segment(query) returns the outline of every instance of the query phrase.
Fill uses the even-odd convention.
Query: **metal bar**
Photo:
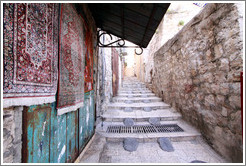
[[[120,38],[107,44],[101,43],[100,38],[102,37],[100,36],[107,35],[109,36],[112,41],[113,39],[112,35],[106,32],[102,32],[101,35],[99,30],[97,34],[98,35],[97,39],[97,43],[98,47],[113,47],[111,48],[115,47],[113,48],[136,48],[140,49],[140,53],[137,53],[136,49],[135,49],[135,53],[138,55],[141,55],[143,52],[143,48],[139,46],[125,46],[125,40]],[[117,44],[116,46],[112,44]],[[123,42],[122,44],[119,42]]]
[[[128,126],[109,126],[107,130],[108,133],[154,133],[177,132],[181,132],[185,131],[176,124],[172,124],[170,125],[155,125],[157,126],[151,125],[143,125],[127,127]]]

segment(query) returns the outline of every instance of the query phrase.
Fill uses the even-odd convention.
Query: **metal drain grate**
[[[181,132],[185,131],[176,124],[167,124],[165,125],[145,125],[129,126],[129,127],[121,125],[113,126],[108,126],[107,131],[105,132],[110,133],[157,133],[174,132]]]

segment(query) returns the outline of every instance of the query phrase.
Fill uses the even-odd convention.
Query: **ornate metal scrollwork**
[[[116,40],[109,43],[105,43],[107,44],[101,42],[100,39],[103,35],[108,35],[110,38],[110,40],[114,40],[113,39],[112,35],[106,32],[100,31],[98,31],[98,38],[97,38],[98,40],[97,45],[100,47],[113,47],[128,48],[136,48],[135,50],[135,54],[140,55],[143,53],[143,48],[139,46],[125,46],[125,40],[120,38]],[[140,52],[137,51],[137,49],[140,49]]]
[[[135,49],[135,54],[140,55],[143,53],[143,48],[141,47],[139,47]],[[140,49],[140,52],[138,54],[137,49]]]

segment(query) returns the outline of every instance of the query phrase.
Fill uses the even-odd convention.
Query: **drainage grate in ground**
[[[113,126],[108,126],[107,131],[105,132],[110,133],[158,133],[175,132],[181,132],[185,131],[176,124],[167,124],[165,125],[145,125],[129,126],[129,127],[121,125]]]

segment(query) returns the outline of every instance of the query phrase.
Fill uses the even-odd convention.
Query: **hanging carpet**
[[[24,105],[28,106],[54,102],[57,89],[57,79],[58,73],[57,69],[58,53],[58,24],[59,4],[43,3],[31,3],[27,4],[23,3],[4,3],[3,8],[3,60],[4,64],[3,77],[3,107],[18,106]]]

